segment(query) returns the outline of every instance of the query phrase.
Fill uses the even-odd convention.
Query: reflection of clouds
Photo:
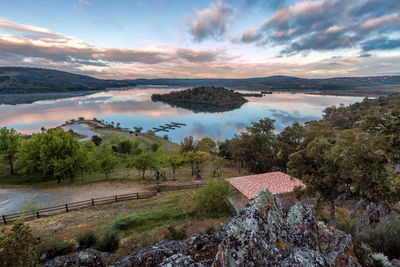
[[[322,110],[329,106],[342,103],[347,104],[353,103],[362,99],[355,97],[340,97],[282,93],[278,94],[266,95],[261,98],[249,98],[250,101],[237,110],[221,113],[196,113],[180,108],[172,108],[165,104],[152,102],[150,98],[153,93],[166,93],[171,89],[150,87],[145,89],[138,88],[127,90],[111,90],[81,97],[76,97],[54,100],[39,101],[32,104],[22,104],[13,106],[7,105],[0,105],[0,123],[25,133],[31,133],[37,131],[43,126],[47,128],[58,125],[70,119],[75,119],[79,117],[104,119],[108,121],[120,122],[122,127],[142,126],[146,130],[172,121],[186,123],[187,126],[168,132],[159,132],[159,137],[167,133],[174,142],[179,142],[186,136],[193,135],[197,140],[206,136],[218,140],[223,140],[243,131],[254,121],[267,117],[276,120],[275,125],[278,131],[296,121],[303,122],[321,118]]]

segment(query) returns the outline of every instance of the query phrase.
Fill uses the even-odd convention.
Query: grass
[[[211,225],[218,228],[218,224],[228,219],[228,216],[215,219],[205,218],[199,219],[194,214],[193,197],[195,190],[189,190],[185,191],[181,191],[165,193],[153,198],[122,202],[91,207],[60,214],[27,222],[35,234],[43,239],[49,239],[49,238],[69,240],[87,231],[104,232],[110,230],[114,230],[119,232],[124,239],[133,235],[152,235],[154,239],[161,240],[167,231],[166,229],[171,225],[179,228],[186,227],[189,236],[197,232],[203,231]]]

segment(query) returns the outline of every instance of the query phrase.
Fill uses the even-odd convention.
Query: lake
[[[174,122],[185,123],[187,126],[166,132],[158,132],[157,135],[162,136],[167,134],[172,141],[179,142],[186,136],[193,136],[198,139],[207,136],[217,140],[223,140],[243,131],[251,122],[267,117],[276,120],[275,125],[278,132],[295,121],[302,123],[307,121],[321,119],[323,110],[328,106],[342,104],[346,105],[361,101],[364,97],[334,96],[329,96],[302,94],[280,93],[267,94],[262,97],[246,97],[249,101],[240,108],[232,111],[217,113],[209,113],[203,112],[197,113],[181,108],[174,108],[166,104],[151,102],[151,94],[158,93],[162,94],[183,88],[151,86],[141,86],[130,89],[102,91],[89,95],[53,100],[38,101],[31,104],[5,105],[0,105],[0,125],[15,129],[23,133],[30,133],[37,132],[43,127],[47,128],[57,126],[68,120],[80,117],[102,119],[109,122],[119,122],[123,128],[143,127],[145,131],[166,123]]]

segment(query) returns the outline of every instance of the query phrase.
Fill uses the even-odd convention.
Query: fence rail
[[[145,199],[154,197],[159,193],[193,189],[197,189],[203,186],[202,184],[191,185],[179,186],[163,190],[146,192],[140,192],[110,196],[98,198],[94,198],[87,200],[47,207],[21,212],[14,213],[1,216],[0,224],[5,224],[10,223],[20,218],[29,219],[33,219],[45,217],[61,212],[69,212],[73,210],[98,205],[116,203],[124,201],[133,200]]]

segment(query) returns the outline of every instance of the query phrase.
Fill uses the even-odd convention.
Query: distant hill
[[[52,93],[102,90],[108,88],[125,87],[137,85],[162,85],[191,87],[208,86],[226,87],[232,89],[255,90],[281,90],[299,92],[307,92],[341,94],[366,95],[371,94],[390,94],[394,92],[400,92],[400,76],[351,77],[344,77],[320,79],[310,79],[285,76],[273,76],[256,78],[238,79],[182,79],[168,78],[146,79],[124,80],[105,80],[77,74],[54,70],[38,68],[16,67],[0,67],[0,94]]]
[[[133,81],[139,85],[160,85],[183,86],[219,86],[237,89],[260,90],[279,90],[302,91],[312,90],[321,92],[322,91],[326,91],[345,92],[343,91],[353,90],[386,94],[395,90],[400,91],[400,76],[386,76],[364,77],[344,77],[321,79],[310,79],[285,76],[271,76],[269,77],[238,79],[137,79]]]
[[[13,67],[0,67],[0,94],[15,94],[38,93],[74,92],[81,91],[102,90],[108,88],[133,86],[136,84],[132,81],[120,80],[105,80],[77,74],[54,70],[37,68]]]

